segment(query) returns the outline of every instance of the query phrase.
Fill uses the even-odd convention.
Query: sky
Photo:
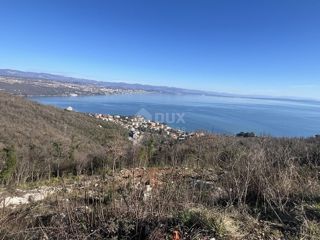
[[[276,96],[290,96],[314,98],[320,98],[320,0],[314,0],[144,0],[15,0],[0,0],[0,68],[5,68],[28,71],[45,72],[105,81],[137,83],[234,93]]]

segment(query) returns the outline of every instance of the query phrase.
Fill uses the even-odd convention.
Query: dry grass
[[[260,137],[246,138],[240,137],[207,135],[177,142],[160,135],[148,135],[141,144],[134,146],[125,140],[125,132],[121,129],[80,114],[67,112],[29,102],[17,97],[0,94],[0,127],[5,130],[0,131],[0,172],[2,187],[14,189],[23,183],[25,190],[44,184],[60,185],[63,190],[44,201],[32,203],[15,209],[3,208],[0,215],[0,236],[5,239],[172,239],[172,232],[177,229],[185,239],[204,239],[212,237],[219,239],[318,239],[320,216],[320,138],[305,139]]]

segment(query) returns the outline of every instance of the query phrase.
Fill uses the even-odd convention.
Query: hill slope
[[[158,135],[150,135],[138,145],[132,145],[126,141],[127,132],[120,128],[79,113],[69,112],[37,104],[22,98],[6,94],[0,93],[0,187],[16,184],[15,188],[0,191],[0,204],[2,208],[0,215],[0,236],[4,239],[148,239],[172,239],[172,233],[180,234],[183,239],[318,239],[320,232],[320,183],[319,179],[320,165],[320,138],[300,139],[257,137],[238,137],[207,135],[190,138],[185,141],[170,141]],[[68,174],[73,176],[39,181],[54,176],[64,176]]]
[[[106,158],[108,151],[118,143],[116,142],[121,142],[121,146],[126,146],[126,132],[122,129],[115,125],[97,120],[92,117],[79,113],[60,110],[53,107],[41,105],[22,98],[4,93],[0,93],[0,153],[4,149],[12,148],[16,153],[18,166],[15,175],[16,181],[25,181],[32,176],[37,178],[44,174],[49,174],[53,173],[60,174],[59,171],[76,171],[80,172],[88,168],[88,162],[96,160]],[[5,164],[6,155],[2,153],[2,165]],[[30,171],[35,171],[33,172],[30,176]]]

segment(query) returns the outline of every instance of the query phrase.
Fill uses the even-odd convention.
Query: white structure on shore
[[[73,108],[70,106],[65,109],[65,110],[69,111],[73,111]]]

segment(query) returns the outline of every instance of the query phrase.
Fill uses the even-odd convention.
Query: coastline
[[[162,123],[150,120],[138,115],[134,116],[123,116],[119,115],[101,114],[98,113],[94,114],[89,114],[89,116],[94,117],[101,120],[118,124],[128,130],[129,130],[129,135],[128,139],[134,143],[138,143],[143,137],[146,133],[150,133],[163,135],[168,137],[174,140],[182,141],[194,136],[204,136],[204,132],[188,132],[173,128],[164,123]]]

